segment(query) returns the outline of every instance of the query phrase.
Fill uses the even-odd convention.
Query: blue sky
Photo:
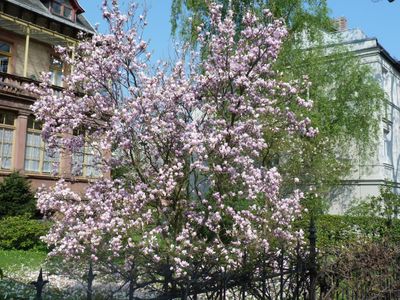
[[[348,20],[349,28],[360,28],[370,37],[376,37],[384,48],[394,57],[400,60],[400,0],[390,3],[386,0],[328,0],[328,3],[331,9],[333,17],[345,16]]]
[[[348,20],[349,28],[361,28],[369,37],[376,37],[384,48],[393,56],[400,59],[400,0],[390,3],[386,0],[328,0],[332,17],[336,17],[345,16]],[[170,14],[171,0],[137,0],[138,3],[145,4],[148,9],[148,26],[145,35],[146,39],[150,39],[150,47],[153,52],[153,59],[165,59],[173,55],[173,42],[170,36]],[[80,4],[86,11],[85,15],[92,24],[101,23],[101,0],[80,0]]]

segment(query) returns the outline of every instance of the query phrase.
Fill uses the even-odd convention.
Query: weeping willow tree
[[[327,0],[214,0],[222,5],[225,12],[233,8],[237,31],[241,31],[243,15],[249,10],[260,14],[265,7],[270,10],[274,16],[285,20],[289,33],[280,56],[274,67],[287,81],[306,75],[312,84],[306,92],[308,97],[314,101],[314,106],[310,117],[313,125],[319,128],[319,137],[312,139],[295,137],[291,140],[283,140],[279,134],[265,134],[265,138],[268,143],[268,157],[273,157],[264,164],[276,165],[285,178],[300,178],[300,185],[312,191],[313,197],[325,195],[344,178],[358,162],[367,160],[376,148],[376,143],[378,136],[380,110],[385,100],[384,94],[379,84],[374,78],[370,67],[364,64],[342,43],[329,14]],[[173,34],[196,47],[195,41],[199,33],[209,28],[208,0],[173,0],[171,20]],[[338,37],[334,45],[327,45],[326,39],[327,35],[334,35]],[[293,186],[293,181],[289,179],[286,183],[288,188]]]

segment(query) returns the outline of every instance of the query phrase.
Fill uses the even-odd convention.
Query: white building
[[[354,165],[354,172],[343,181],[343,185],[334,191],[334,198],[330,213],[342,213],[348,208],[350,203],[356,199],[364,199],[369,196],[374,195],[378,195],[380,186],[388,182],[394,183],[396,193],[400,191],[400,91],[400,62],[393,57],[381,46],[376,38],[369,38],[359,29],[354,30],[345,30],[340,33],[343,43],[347,46],[359,56],[362,63],[368,64],[373,70],[374,76],[381,85],[385,92],[387,100],[383,106],[382,119],[379,130],[376,150],[372,157],[367,161],[363,161],[357,160]]]

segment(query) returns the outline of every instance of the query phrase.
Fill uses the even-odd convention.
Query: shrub
[[[400,249],[396,243],[389,243],[385,239],[381,240],[359,239],[361,240],[349,241],[346,247],[332,247],[325,252],[323,257],[320,261],[320,266],[319,281],[327,292],[324,296],[324,299],[348,299],[349,291],[356,291],[360,293],[360,299],[389,299],[388,295],[397,295],[399,285],[396,279],[400,273],[399,261],[400,257]]]
[[[3,218],[7,216],[13,216],[27,214],[31,217],[36,214],[36,202],[34,194],[32,193],[29,181],[24,177],[22,177],[19,173],[15,172],[6,177],[2,183],[0,183],[0,218]]]
[[[31,249],[40,250],[46,250],[47,248],[45,244],[40,240],[40,236],[46,235],[50,227],[50,223],[45,221],[37,220],[33,220],[29,218],[29,215],[23,215],[19,216],[9,216],[4,218],[0,220],[0,249],[7,250],[27,250]]]
[[[385,240],[396,243],[400,241],[400,220],[393,220],[389,226],[386,219],[381,217],[373,216],[364,217],[360,216],[338,215],[321,215],[317,217],[315,225],[317,232],[317,247],[323,250],[332,247],[337,247],[346,246],[360,239],[360,238],[378,242]],[[303,230],[308,236],[309,224],[309,215],[304,215],[303,219],[298,222],[297,226],[303,229]]]

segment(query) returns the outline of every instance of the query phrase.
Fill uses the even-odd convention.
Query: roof
[[[372,44],[367,48],[373,48],[377,49],[382,56],[384,58],[391,64],[393,68],[399,72],[400,72],[400,61],[399,61],[395,58],[379,43],[378,39],[374,37],[370,38],[369,37],[365,37],[365,38],[351,40],[351,41],[344,42],[343,45],[360,44],[366,43],[368,42],[372,42]],[[360,49],[357,51],[361,51],[365,49]]]
[[[400,72],[400,61],[399,61],[391,55],[390,54],[377,40],[377,44],[381,54],[387,59],[398,72]]]
[[[339,45],[350,46],[351,51],[360,52],[370,49],[374,49],[393,66],[393,68],[400,72],[400,62],[389,53],[379,42],[377,38],[373,37],[368,37],[362,30],[358,29],[350,29],[332,34],[325,34],[325,42],[327,46],[332,46]],[[356,47],[356,45],[361,45],[360,47]]]
[[[80,14],[84,12],[84,10],[80,5],[77,0],[71,0],[73,4],[77,9],[77,12]]]
[[[76,19],[76,23],[64,18],[51,14],[44,4],[39,0],[5,0],[5,1],[34,12],[38,14],[58,22],[62,23],[79,30],[86,32],[94,33],[95,31],[91,25],[82,14],[77,15]],[[78,6],[77,1],[74,1]],[[83,10],[80,6],[78,7]]]

